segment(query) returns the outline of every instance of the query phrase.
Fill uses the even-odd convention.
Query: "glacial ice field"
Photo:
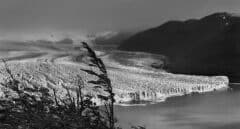
[[[163,70],[160,70],[149,67],[149,63],[161,62],[162,57],[158,55],[136,52],[108,51],[96,51],[96,52],[106,65],[110,79],[111,79],[115,94],[115,97],[117,104],[123,104],[129,102],[145,101],[158,102],[163,101],[168,97],[175,96],[179,96],[192,93],[201,93],[228,88],[229,81],[226,76],[217,76],[213,77],[203,76],[193,76],[168,73]],[[95,90],[86,81],[98,79],[97,78],[86,73],[81,70],[82,69],[97,70],[93,67],[89,67],[87,64],[86,52],[81,48],[81,44],[73,43],[65,43],[49,42],[40,40],[38,41],[18,42],[12,41],[0,41],[0,58],[6,60],[9,67],[17,78],[24,78],[23,81],[29,86],[35,85],[57,90],[57,95],[63,98],[66,94],[65,86],[72,90],[73,95],[76,84],[77,75],[80,75],[84,81],[85,87],[84,91],[86,94],[90,94],[94,96],[94,101],[98,104],[103,103],[97,97],[98,94],[104,94],[103,92]],[[0,81],[6,81],[8,78],[3,63],[0,63]],[[4,88],[0,85],[0,97],[4,97]]]

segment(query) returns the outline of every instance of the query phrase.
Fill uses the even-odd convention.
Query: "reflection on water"
[[[210,93],[188,96],[169,98],[166,102],[144,106],[136,106],[126,107],[116,106],[116,113],[119,121],[122,127],[128,128],[132,125],[143,125],[147,127],[147,129],[240,129],[240,90],[236,90],[234,91],[219,91]]]

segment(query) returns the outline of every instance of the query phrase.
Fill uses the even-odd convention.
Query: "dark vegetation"
[[[205,75],[227,75],[230,79],[231,82],[240,82],[240,66],[239,68],[240,62],[239,60],[240,56],[240,17],[235,16],[227,13],[217,13],[205,17],[200,19],[196,19],[184,21],[170,21],[158,27],[147,30],[139,33],[133,36],[126,40],[118,47],[122,50],[135,51],[141,51],[159,54],[161,54],[167,57],[169,62],[167,67],[169,71],[176,73],[192,74]]]
[[[71,94],[69,89],[66,86],[65,90],[67,91],[66,97],[62,100],[56,93],[56,89],[51,89],[43,87],[35,86],[31,87],[23,83],[23,80],[27,80],[29,78],[17,78],[8,66],[7,62],[3,60],[3,62],[5,65],[5,69],[9,76],[6,81],[1,83],[2,86],[12,91],[12,92],[7,91],[9,90],[4,91],[5,96],[4,99],[0,99],[0,128],[3,129],[121,129],[115,125],[116,120],[114,116],[114,93],[112,92],[112,88],[111,81],[108,77],[107,71],[104,64],[101,59],[97,57],[94,51],[85,43],[83,43],[83,47],[88,51],[89,63],[89,67],[96,67],[99,71],[95,71],[83,69],[82,70],[90,74],[98,77],[99,79],[87,82],[94,84],[94,89],[103,90],[107,95],[101,95],[97,96],[105,103],[103,107],[98,106],[91,101],[92,96],[84,94],[83,90],[85,86],[83,81],[80,75],[78,75],[78,79],[76,80],[76,84],[75,95]],[[131,127],[137,129],[142,129],[145,127],[138,126],[140,127]],[[13,97],[13,91],[15,95]]]

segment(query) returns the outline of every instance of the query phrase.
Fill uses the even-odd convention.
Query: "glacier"
[[[137,68],[130,70],[130,68],[121,68],[108,68],[108,72],[109,76],[112,81],[113,89],[115,96],[116,104],[123,104],[128,102],[141,101],[145,101],[160,102],[165,100],[166,98],[174,96],[179,96],[194,93],[201,93],[228,88],[229,81],[226,76],[213,76],[215,77],[197,76],[183,75],[173,74],[165,72],[155,72],[146,70],[142,70]],[[91,85],[86,82],[97,79],[96,77],[90,75],[80,70],[86,68],[90,68],[82,63],[67,62],[67,63],[62,60],[67,60],[65,56],[64,59],[59,60],[54,63],[50,62],[42,62],[42,60],[22,61],[12,61],[8,62],[9,67],[17,78],[26,78],[22,81],[29,86],[35,85],[45,87],[52,89],[57,89],[57,95],[61,98],[65,98],[67,93],[64,87],[68,87],[71,91],[71,94],[75,95],[73,91],[77,88],[76,85],[76,76],[79,75],[81,76],[85,84],[84,93],[93,96],[93,101],[100,106],[103,102],[98,98],[98,94],[104,94],[102,91],[93,90]],[[0,81],[6,80],[8,76],[4,69],[3,65],[0,65],[1,74],[0,75]],[[0,92],[0,97],[5,95]],[[0,86],[2,90],[7,90]],[[93,68],[90,69],[94,70]]]

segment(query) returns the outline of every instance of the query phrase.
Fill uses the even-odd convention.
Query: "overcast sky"
[[[157,26],[168,20],[183,20],[189,18],[198,18],[214,12],[225,11],[237,13],[240,12],[240,0],[0,0],[0,37],[11,35],[22,35],[42,33],[65,33],[98,32],[109,30],[117,31],[122,30],[140,29]]]

